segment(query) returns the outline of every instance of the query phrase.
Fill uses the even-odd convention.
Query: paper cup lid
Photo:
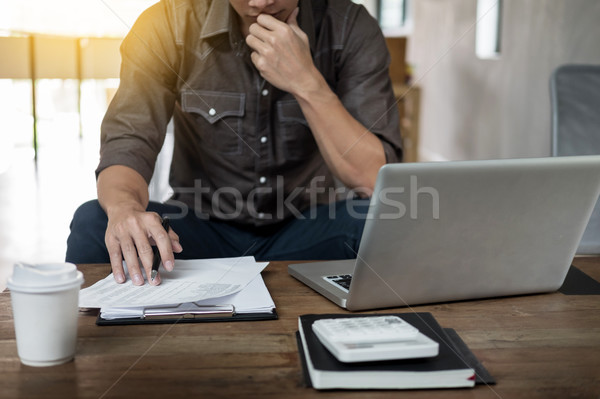
[[[80,286],[83,282],[83,276],[81,272],[77,270],[76,266],[71,263],[52,263],[31,265],[29,264],[19,263],[14,265],[13,274],[8,280],[7,285],[11,291],[34,293],[52,292],[69,289],[75,286]]]

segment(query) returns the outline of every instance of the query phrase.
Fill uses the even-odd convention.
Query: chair
[[[551,76],[550,85],[552,112],[552,156],[587,155],[600,154],[600,65],[564,65],[557,68]],[[598,202],[577,250],[577,254],[600,254],[600,202]]]

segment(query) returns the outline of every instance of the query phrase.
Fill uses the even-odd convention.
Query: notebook
[[[397,164],[386,164],[379,172],[356,259],[294,264],[289,265],[288,270],[291,275],[342,307],[351,310],[360,310],[556,291],[563,282],[600,192],[600,156],[560,157]],[[351,278],[350,284],[342,285]]]
[[[431,339],[439,343],[439,355],[434,357],[351,363],[340,362],[323,346],[311,328],[316,320],[327,318],[377,316],[364,314],[312,314],[299,316],[299,352],[307,384],[317,389],[410,389],[473,387],[476,383],[491,384],[496,383],[488,372],[461,340],[453,331],[441,327],[431,313],[420,313],[396,313],[391,315],[400,317],[414,326]]]

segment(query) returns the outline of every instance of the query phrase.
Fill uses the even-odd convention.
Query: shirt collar
[[[223,33],[229,32],[230,28],[229,24],[230,20],[230,6],[229,1],[221,0],[213,0],[211,4],[203,24],[200,37],[204,39]]]

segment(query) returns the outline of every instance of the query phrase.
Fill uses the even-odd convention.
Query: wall
[[[554,68],[563,63],[600,63],[600,0],[504,0],[502,12],[501,55],[499,60],[480,60],[475,55],[476,0],[415,0],[414,5],[414,31],[409,40],[408,61],[413,64],[415,81],[422,89],[419,156],[421,160],[449,160],[549,156],[551,121],[549,91],[549,78]]]

